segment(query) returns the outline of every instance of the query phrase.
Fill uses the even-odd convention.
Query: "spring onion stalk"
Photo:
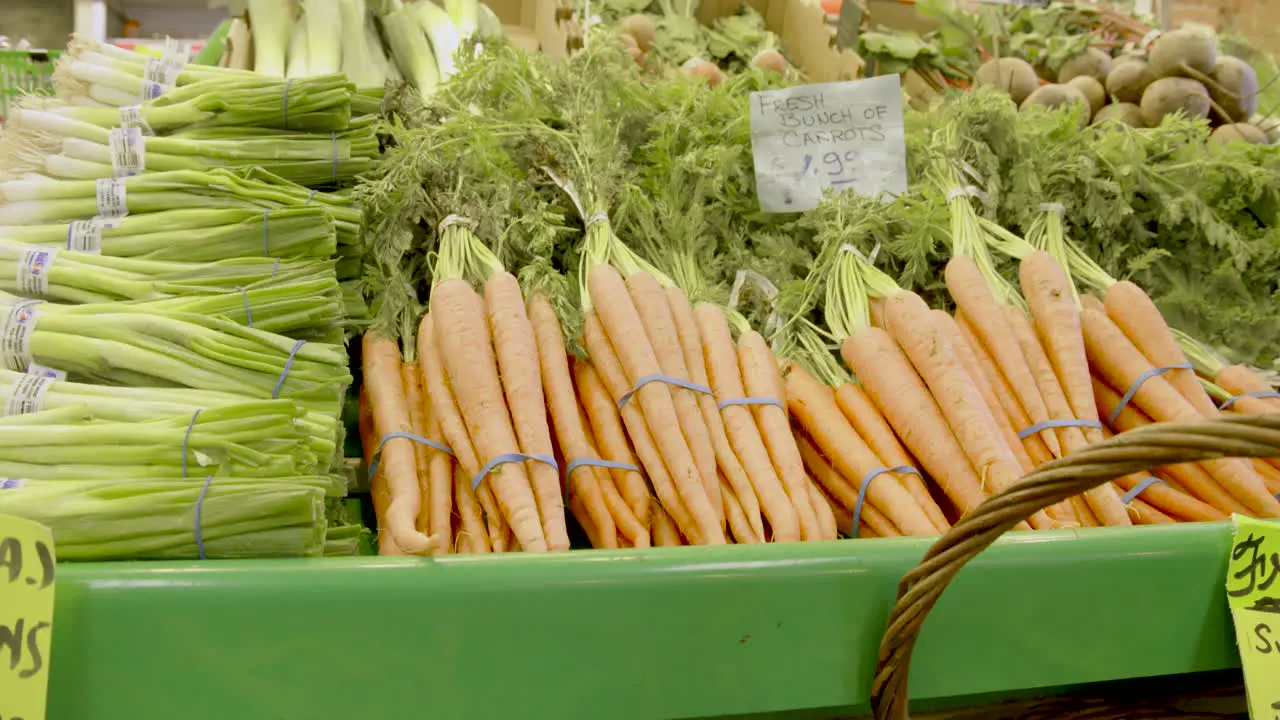
[[[325,557],[333,557],[352,556],[365,554],[372,535],[369,530],[361,525],[355,524],[343,524],[341,525],[330,525],[326,530],[324,552]]]
[[[132,386],[175,386],[230,392],[254,398],[287,397],[312,410],[337,414],[345,387],[351,382],[345,350],[342,345],[299,341],[218,318],[185,313],[121,312],[86,312],[55,305],[35,309],[21,309],[18,298],[0,294],[0,303],[7,304],[4,321],[11,327],[20,322],[35,323],[25,348],[12,349],[3,355],[4,365],[19,372],[27,371],[31,362],[66,372],[71,379]]]
[[[288,49],[288,59],[286,67],[286,77],[292,80],[297,79],[304,79],[311,75],[309,63],[309,46],[307,34],[307,21],[305,17],[299,17],[295,22],[292,29]]]
[[[293,25],[292,4],[281,0],[248,0],[248,10],[253,38],[254,54],[254,70],[262,74],[279,77],[284,76],[286,67],[285,62],[291,29]]]
[[[52,380],[42,395],[41,412],[4,418],[4,422],[10,425],[21,422],[42,422],[49,417],[51,422],[61,423],[90,419],[129,423],[146,422],[178,416],[190,419],[196,410],[200,410],[243,405],[247,400],[238,394],[167,387],[141,387],[135,388],[108,386],[62,380]],[[305,434],[307,445],[318,459],[317,472],[331,472],[340,466],[344,428],[337,416],[302,409],[295,417],[295,426]],[[24,378],[24,374],[0,368],[0,407],[8,407],[17,381]]]
[[[338,6],[338,0],[302,0],[302,14],[306,23],[308,67],[311,73],[318,74],[336,73],[341,70],[343,52],[341,28],[342,19]]]
[[[326,519],[324,501],[330,483],[327,478],[298,477],[269,483],[259,479],[215,478],[206,485],[203,477],[196,479],[127,480],[108,481],[24,481],[16,489],[0,490],[0,513],[32,519],[52,529],[60,561],[92,561],[142,559],[192,559],[200,556],[195,523],[197,502],[200,509],[199,537],[205,558],[294,557],[323,555],[326,547]]]
[[[253,257],[316,259],[331,257],[336,251],[336,237],[333,222],[322,208],[314,206],[277,208],[265,213],[257,208],[185,209],[129,215],[117,220],[116,226],[100,228],[100,251],[103,256],[134,258],[145,260],[207,262],[228,258]],[[71,230],[68,223],[20,226],[0,226],[0,241],[59,248],[66,247]]]
[[[66,53],[53,73],[52,82],[59,97],[66,98],[89,95],[93,84],[116,91],[112,95],[96,94],[95,100],[116,106],[133,105],[148,97],[149,85],[144,79],[149,60],[147,56],[85,39],[73,35]],[[174,78],[178,86],[209,80],[253,77],[251,72],[223,68],[188,64],[181,67]]]
[[[370,58],[371,52],[365,31],[365,4],[363,0],[335,0],[340,18],[339,24],[341,55],[341,70],[358,87],[382,86],[386,78],[373,75],[373,62]]]
[[[388,4],[395,7],[380,17],[380,23],[389,43],[392,56],[403,76],[410,80],[424,99],[429,98],[441,80],[440,68],[437,62],[431,45],[417,20],[417,14],[411,6],[402,6],[398,0],[391,0]]]
[[[461,44],[462,36],[447,12],[429,0],[416,0],[410,6],[416,13],[418,19],[431,44],[442,79],[449,79],[457,70],[456,55]]]

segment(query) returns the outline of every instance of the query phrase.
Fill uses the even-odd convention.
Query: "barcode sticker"
[[[108,143],[114,177],[121,177],[137,175],[145,170],[145,142],[140,128],[135,127],[113,129],[109,132]]]
[[[10,303],[0,323],[0,360],[6,368],[18,372],[26,372],[32,361],[30,345],[38,314],[35,307],[41,302],[36,300],[15,298]]]
[[[75,221],[69,223],[66,247],[67,250],[92,254],[101,254],[101,247],[102,229],[107,228],[116,228],[120,226],[122,220],[117,217],[96,217],[89,220]]]
[[[37,375],[27,374],[17,379],[12,386],[5,408],[5,414],[9,416],[29,414],[41,411],[43,407],[43,396],[54,381],[53,379]]]
[[[120,107],[119,112],[120,127],[125,128],[138,128],[145,135],[153,135],[154,133],[145,119],[142,114],[140,105]]]
[[[177,79],[185,64],[185,60],[179,56],[172,57],[168,56],[156,57],[148,57],[144,67],[143,80],[143,97],[146,101],[158,98],[177,84]]]
[[[126,200],[126,189],[124,180],[119,178],[100,178],[96,182],[97,216],[102,217],[111,217],[115,218],[122,217],[128,214]]]
[[[42,297],[48,293],[48,277],[58,250],[50,248],[28,248],[23,251],[16,270],[16,283],[19,294],[25,297]]]

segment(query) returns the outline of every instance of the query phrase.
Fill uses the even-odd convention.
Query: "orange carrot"
[[[714,545],[725,544],[724,534],[688,444],[683,435],[670,386],[661,382],[649,382],[636,391],[634,399],[639,405],[676,488],[698,530],[700,544]],[[618,271],[610,266],[601,264],[591,268],[588,277],[588,289],[597,315],[632,387],[641,379],[661,372],[654,349],[647,338],[641,317]]]
[[[628,442],[617,407],[604,387],[598,375],[588,362],[574,360],[571,366],[579,399],[588,418],[590,434],[595,440],[603,459],[639,467]],[[640,471],[613,469],[609,471],[615,484],[626,499],[632,513],[641,512],[637,519],[646,532],[650,525],[650,492]],[[651,440],[646,437],[646,441],[651,448]]]
[[[459,510],[460,524],[457,537],[459,541],[466,539],[466,552],[479,553],[487,553],[492,551],[490,540],[475,493],[471,491],[470,478],[459,463],[450,463],[454,500]]]
[[[388,533],[399,549],[410,554],[427,554],[443,539],[437,536],[429,536],[417,531],[416,522],[421,500],[413,442],[403,437],[395,437],[383,444],[379,468],[385,479],[389,502],[385,510],[386,526],[383,530]],[[362,347],[364,382],[374,420],[375,433],[380,439],[394,432],[412,432],[400,368],[402,359],[397,341],[365,333]]]
[[[737,544],[757,544],[762,542],[759,536],[756,536],[748,521],[737,496],[734,492],[732,486],[726,482],[720,485],[722,500],[729,527]]]
[[[361,387],[359,392],[358,425],[361,441],[365,468],[373,468],[372,463],[378,442],[373,424],[372,412],[368,400],[366,388]],[[377,527],[386,528],[385,510],[389,502],[385,479],[380,472],[369,478],[371,498]],[[388,532],[380,532],[377,536],[379,555],[404,555],[395,545]]]
[[[762,510],[771,527],[773,542],[797,542],[802,538],[798,512],[791,502],[776,469],[773,465],[751,411],[746,406],[730,405],[720,411],[731,446],[746,472]],[[710,384],[717,398],[726,399],[746,397],[746,393],[736,353],[724,313],[716,306],[701,302],[695,309],[695,317],[699,327]]]
[[[1187,366],[1187,369],[1172,369],[1162,376],[1204,417],[1217,417],[1218,410],[1190,367],[1186,357],[1173,335],[1163,316],[1145,292],[1131,281],[1120,281],[1108,288],[1104,296],[1104,305],[1108,316],[1152,365],[1160,367]]]
[[[820,497],[827,505],[834,519],[838,536],[839,528],[852,527],[852,513],[831,496],[821,484],[815,480],[813,486]],[[859,522],[858,537],[863,538],[878,537],[877,533],[864,522]]]
[[[784,406],[762,405],[749,406],[777,474],[794,508],[799,521],[802,540],[817,540],[822,538],[822,529],[813,510],[812,503],[805,486],[806,478],[803,463],[790,428],[780,373],[776,359],[763,337],[758,332],[749,329],[739,335],[738,358],[746,396],[754,398],[775,398]]]
[[[424,413],[422,390],[418,363],[402,362],[400,367],[411,432],[420,436],[426,436],[427,419]],[[416,526],[419,531],[429,535],[433,533],[430,523],[430,494],[429,490],[430,462],[426,446],[414,443],[414,450],[420,496],[419,512],[416,521]],[[448,533],[441,533],[442,541],[432,554],[437,554],[448,546]]]
[[[1148,504],[1168,515],[1184,521],[1208,521],[1225,520],[1229,518],[1228,514],[1191,496],[1160,483],[1151,483],[1141,494]],[[1126,491],[1131,491],[1148,478],[1139,474],[1131,474],[1117,479],[1116,483]]]
[[[485,306],[503,391],[520,451],[529,455],[551,456],[553,449],[547,418],[547,404],[540,371],[539,349],[532,324],[527,316],[524,299],[518,281],[509,272],[494,272],[484,283]],[[549,550],[567,550],[569,546],[560,479],[555,467],[542,462],[525,462],[524,466],[532,486],[545,540]],[[600,525],[601,537],[611,541],[616,533]]]
[[[999,490],[1007,489],[1019,481],[1017,461],[1012,452],[999,438],[998,427],[975,384],[964,370],[947,338],[929,318],[927,305],[915,293],[899,292],[887,301],[886,315],[891,333],[932,393],[961,447],[977,472]],[[1052,527],[1055,523],[1042,511],[1031,518],[1031,526],[1037,528]],[[1007,343],[1011,340],[1007,331],[1002,340]],[[1004,316],[994,309],[1002,320]]]
[[[868,502],[873,504],[907,535],[927,536],[937,534],[937,530],[894,472],[873,473],[886,467],[883,461],[875,455],[844,418],[831,393],[799,365],[792,365],[785,378],[788,407],[809,436],[840,473],[851,480],[857,478],[860,483],[866,478],[872,479],[865,487]]]
[[[806,487],[812,507],[822,529],[822,540],[834,540],[838,538],[838,525],[834,512],[822,494],[817,485],[810,477],[805,477]]]
[[[616,532],[612,538],[602,534],[595,525],[591,513],[586,510],[581,495],[573,494],[568,501],[570,510],[588,538],[589,542],[593,548],[617,548]]]
[[[839,528],[848,529],[852,527],[852,509],[857,505],[858,493],[849,481],[839,474],[808,437],[797,432],[797,443],[807,468],[821,487],[843,506],[849,517],[839,520]],[[864,501],[859,526],[859,536],[863,535],[860,528],[871,528],[877,536],[884,537],[902,536],[902,534],[893,523],[870,503]]]
[[[635,450],[653,486],[655,494],[670,517],[687,536],[697,543],[699,529],[686,507],[681,495],[666,468],[661,452],[637,403],[626,403],[619,411]],[[596,313],[590,313],[585,319],[583,331],[584,343],[592,360],[591,366],[584,363],[576,364],[577,369],[593,368],[612,399],[622,396],[629,388],[625,373],[608,339]],[[578,389],[585,394],[583,375],[578,375]]]
[[[1175,524],[1177,521],[1145,502],[1139,498],[1133,498],[1129,504],[1128,509],[1134,516],[1137,520],[1139,524]]]
[[[593,471],[594,481],[588,484],[594,486],[596,492],[589,492],[584,501],[590,499],[592,495],[599,493],[604,512],[602,519],[596,523],[598,527],[607,527],[611,525],[615,528],[614,535],[626,540],[629,547],[649,547],[650,537],[648,528],[643,526],[621,494],[611,475],[602,467],[589,467]],[[587,449],[590,454],[584,457],[595,459],[603,459],[582,409],[578,406],[579,422],[583,429]]]
[[[507,405],[482,300],[465,280],[449,279],[434,285],[430,306],[440,340],[437,344],[458,406],[478,455],[487,463],[500,456],[515,452],[519,446]],[[489,485],[508,524],[523,548],[531,552],[544,552],[548,548],[539,517],[536,499],[523,463],[506,463],[478,480]]]
[[[1280,495],[1280,470],[1263,459],[1259,458],[1253,458],[1252,463],[1256,471],[1263,480],[1267,487],[1268,491],[1275,495]]]
[[[1049,420],[1048,411],[1036,385],[1030,370],[1012,335],[1005,316],[975,262],[968,257],[952,257],[946,266],[945,274],[948,290],[967,320],[972,323],[979,339],[989,352],[1012,387],[1019,403],[1034,424]],[[1039,433],[1055,457],[1061,457],[1062,451],[1052,430]]]
[[[836,402],[846,418],[878,457],[889,466],[919,466],[900,443],[891,426],[861,387],[854,383],[846,383],[835,390]],[[906,487],[940,533],[949,529],[950,525],[941,509],[931,495],[921,476],[917,474],[907,474],[902,477]]]
[[[653,275],[645,272],[631,274],[625,281],[657,361],[659,370],[665,375],[689,382],[690,377],[669,301],[662,287]],[[719,482],[716,459],[709,431],[696,398],[701,393],[671,385],[670,390],[679,423],[699,474],[709,502],[723,527],[725,521],[722,498],[718,488]]]
[[[1218,385],[1239,398],[1233,402],[1231,407],[1248,400],[1257,401],[1252,410],[1256,412],[1280,412],[1280,398],[1273,397],[1263,398],[1239,397],[1245,396],[1249,393],[1266,393],[1275,392],[1273,388],[1261,377],[1248,367],[1241,365],[1226,365],[1217,371],[1214,382]],[[1245,412],[1251,411],[1244,408],[1239,408]]]
[[[653,545],[659,547],[672,547],[684,545],[685,543],[673,521],[656,498],[653,498],[650,513],[652,520]]]
[[[906,356],[884,329],[866,328],[844,341],[841,351],[846,363],[854,370],[867,393],[902,440],[962,514],[970,512],[986,499],[979,478],[950,428],[937,402]]]
[[[761,538],[765,537],[759,502],[748,476],[739,459],[734,453],[724,425],[724,420],[712,395],[699,393],[697,399],[709,432],[718,467],[723,474],[725,480],[731,484],[736,498],[755,536]],[[694,383],[710,387],[703,350],[703,344],[691,304],[684,292],[677,287],[667,289],[667,295],[691,379]]]
[[[1127,387],[1152,370],[1152,365],[1105,314],[1087,309],[1080,314],[1089,362],[1110,385]],[[1204,466],[1230,494],[1260,517],[1280,517],[1280,501],[1266,491],[1265,484],[1253,471],[1249,463],[1238,457],[1205,461]],[[1190,421],[1204,417],[1167,381],[1158,375],[1150,377],[1138,386],[1132,397],[1137,406],[1157,421]]]

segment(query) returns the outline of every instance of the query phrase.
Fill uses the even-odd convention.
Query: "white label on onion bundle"
[[[35,307],[42,301],[14,297],[9,303],[0,326],[0,358],[6,368],[18,372],[26,372],[32,361],[30,345],[38,314]]]
[[[43,407],[43,396],[54,380],[43,376],[28,374],[17,379],[13,385],[5,409],[5,414],[9,416],[29,414],[41,411]]]
[[[114,218],[122,217],[128,214],[126,199],[126,188],[124,179],[114,178],[100,178],[96,182],[97,217]]]
[[[907,192],[906,152],[900,77],[893,74],[863,80],[799,86],[780,90],[751,93],[750,102],[751,134],[759,202],[766,213],[803,212],[815,208],[827,189],[873,197],[885,192],[895,195]]]
[[[120,127],[125,128],[139,128],[144,135],[153,135],[154,133],[145,119],[142,114],[140,105],[120,107],[119,112]]]
[[[145,170],[145,141],[140,128],[136,127],[111,129],[109,133],[108,144],[114,177],[121,177],[137,175]]]
[[[42,297],[48,293],[48,279],[54,261],[56,257],[57,250],[52,248],[37,248],[24,248],[16,270],[16,284],[19,294],[25,297]]]
[[[177,79],[185,64],[185,58],[164,56],[158,58],[153,56],[148,58],[144,67],[143,80],[143,100],[152,100],[159,97],[177,84]]]
[[[25,485],[25,481],[21,479],[11,478],[0,478],[0,491],[7,490],[17,490],[22,489]]]
[[[67,376],[66,372],[47,367],[39,364],[33,361],[28,367],[27,374],[59,381],[65,380]]]
[[[74,221],[69,225],[67,244],[67,249],[71,251],[100,254],[101,248],[101,227],[92,220],[86,221]]]

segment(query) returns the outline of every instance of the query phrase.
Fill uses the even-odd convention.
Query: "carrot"
[[[1267,487],[1268,491],[1275,495],[1280,495],[1280,470],[1263,459],[1259,458],[1253,458],[1252,463],[1256,471],[1263,480]]]
[[[763,539],[765,535],[758,498],[748,476],[739,459],[734,452],[726,431],[723,418],[712,395],[699,393],[697,399],[709,432],[718,467],[731,487],[755,536]],[[691,379],[694,383],[710,387],[703,351],[702,341],[692,307],[685,293],[678,286],[667,289],[667,295]]]
[[[1238,398],[1230,406],[1234,406],[1247,400],[1254,402],[1252,410],[1256,412],[1280,412],[1280,398],[1272,397],[1260,398],[1246,396],[1251,393],[1265,394],[1275,391],[1262,377],[1244,365],[1225,365],[1217,371],[1214,382]]]
[[[746,396],[754,398],[775,398],[784,406],[762,405],[749,406],[779,479],[795,510],[799,523],[802,540],[817,540],[822,538],[822,529],[814,512],[811,500],[805,487],[806,479],[803,463],[791,432],[779,368],[775,357],[762,336],[751,329],[739,334],[738,358]]]
[[[452,532],[453,460],[447,453],[424,445],[420,447],[427,456],[427,469],[424,476],[425,491],[422,499],[426,509],[419,516],[425,516],[425,527],[430,528],[430,532],[440,535],[444,538],[452,538]],[[442,442],[437,419],[427,411],[425,398],[420,398],[420,402],[424,407],[423,413],[426,417],[426,426],[422,429],[421,435],[436,442]],[[441,543],[433,554],[448,554],[453,544],[447,541]],[[417,380],[421,383],[421,375],[419,371]]]
[[[722,502],[725,509],[728,525],[736,541],[741,544],[757,544],[763,541],[754,532],[749,523],[738,498],[734,492],[732,486],[727,483],[719,485],[722,496]]]
[[[452,469],[451,476],[455,502],[458,508],[460,523],[457,539],[467,541],[467,552],[484,553],[492,552],[490,540],[475,493],[471,491],[470,477],[459,463],[451,463]]]
[[[597,373],[588,362],[574,360],[571,365],[575,385],[583,409],[588,417],[590,436],[596,440],[596,446],[604,459],[638,467],[637,462],[631,451],[616,405],[604,388]],[[639,471],[612,469],[610,473],[632,511],[638,521],[647,532],[650,525],[650,494],[643,475]]]
[[[879,473],[887,477],[879,482],[873,481],[880,476],[871,474],[885,469],[884,463],[870,449],[844,418],[831,393],[799,365],[792,365],[785,378],[788,407],[816,445],[825,454],[840,473],[851,480],[856,477],[860,483],[867,478],[871,479],[861,491],[865,492],[868,500],[887,516],[907,535],[927,536],[937,534],[937,529],[894,473],[888,472]]]
[[[675,524],[655,497],[652,501],[650,513],[652,520],[652,529],[654,546],[663,547],[669,547],[680,546],[685,544]]]
[[[576,494],[571,496],[568,502],[570,510],[587,536],[592,548],[617,548],[617,543],[616,533],[613,537],[603,535],[593,522],[593,517],[585,508],[582,496]]]
[[[541,378],[539,350],[533,326],[526,313],[524,298],[516,278],[508,272],[494,272],[484,283],[485,306],[502,386],[520,451],[529,455],[551,456],[553,449],[547,418],[547,403]],[[525,467],[529,474],[546,543],[549,550],[568,550],[569,544],[564,514],[563,493],[556,467],[541,462],[525,462]],[[602,525],[599,529],[602,538],[612,540],[614,533]]]
[[[1228,514],[1189,495],[1158,482],[1150,484],[1142,491],[1141,496],[1150,505],[1166,514],[1181,520],[1195,522],[1225,520],[1229,518]],[[1132,491],[1148,478],[1134,473],[1117,479],[1116,483],[1126,491]]]
[[[424,412],[419,367],[417,363],[402,362],[400,367],[406,407],[408,411],[411,430],[414,434],[425,437],[427,422]],[[419,531],[429,535],[433,533],[430,523],[429,460],[426,446],[414,442],[415,460],[419,485],[420,501],[416,526]],[[448,546],[448,535],[444,533],[442,541],[435,551],[436,554]]]
[[[973,381],[964,370],[947,338],[928,317],[929,309],[917,294],[900,291],[888,300],[886,315],[891,333],[932,393],[957,440],[977,472],[999,490],[1010,488],[1019,481],[1017,461],[1010,449],[999,439],[997,425]],[[1031,518],[1031,526],[1037,528],[1052,527],[1055,523],[1042,511]]]
[[[839,528],[852,528],[852,510],[857,504],[858,494],[856,489],[843,477],[837,471],[815,446],[809,438],[797,433],[797,443],[806,466],[817,482],[835,501],[842,505],[848,515],[848,520],[839,520]],[[859,526],[859,537],[863,528],[870,528],[878,537],[893,537],[903,535],[894,524],[870,503],[864,501]]]
[[[948,424],[937,402],[906,356],[886,331],[878,328],[865,328],[843,342],[841,349],[842,356],[858,377],[867,393],[902,440],[962,514],[970,512],[986,499],[978,476]]]
[[[1191,368],[1183,351],[1173,335],[1163,316],[1145,292],[1131,281],[1120,281],[1109,287],[1104,294],[1104,306],[1108,316],[1153,366],[1164,367],[1187,366],[1187,369],[1172,369],[1163,376],[1203,417],[1217,417],[1218,409],[1197,378],[1195,371]]]
[[[1106,310],[1103,301],[1095,296],[1090,294],[1080,294],[1079,298],[1082,310],[1093,310],[1101,312],[1105,314]]]
[[[805,482],[811,505],[822,529],[821,539],[832,540],[838,539],[838,527],[836,518],[832,509],[813,480],[806,476]]]
[[[1177,521],[1145,502],[1139,498],[1133,498],[1129,504],[1128,509],[1134,516],[1137,520],[1139,524],[1175,524]]]
[[[1019,403],[1034,424],[1049,420],[1048,411],[1036,385],[1030,370],[1012,335],[1005,316],[975,262],[968,257],[952,257],[946,266],[945,275],[948,291],[985,346],[1012,387]],[[1045,431],[1039,434],[1056,458],[1063,456],[1057,438],[1052,431]]]
[[[901,444],[888,422],[864,391],[856,383],[847,383],[835,389],[835,398],[838,406],[855,430],[867,443],[872,451],[888,466],[919,466]],[[943,512],[931,495],[921,476],[917,474],[905,474],[902,478],[908,491],[929,517],[940,534],[951,527]]]
[[[358,428],[360,435],[365,468],[371,468],[378,442],[373,425],[373,419],[366,390],[362,385],[358,398]],[[386,528],[385,511],[389,501],[384,477],[380,472],[370,477],[370,492],[377,527]],[[379,555],[399,555],[403,554],[391,540],[389,532],[379,532],[377,538]]]
[[[720,411],[731,447],[743,466],[764,514],[771,527],[773,542],[799,541],[802,537],[798,512],[791,502],[768,453],[762,436],[750,410],[742,405],[729,405]],[[707,303],[699,303],[695,309],[695,317],[700,331],[710,384],[716,397],[723,399],[741,398],[746,396],[740,368],[726,318],[720,308]]]
[[[440,339],[449,338],[437,343],[458,406],[478,455],[489,462],[494,458],[516,451],[519,446],[508,409],[496,358],[489,334],[482,300],[466,281],[454,278],[437,283],[432,290],[432,314]],[[542,552],[548,549],[538,513],[537,502],[523,463],[506,463],[478,480],[490,486],[503,515],[522,547],[531,552]]]
[[[636,391],[635,396],[676,488],[698,530],[700,544],[719,545],[725,542],[718,515],[712,505],[689,446],[681,432],[680,417],[676,410],[670,386],[660,382],[649,382]],[[661,372],[654,349],[647,338],[641,316],[618,271],[611,266],[600,264],[589,270],[588,289],[597,315],[632,387],[641,379]]]
[[[639,272],[628,276],[625,282],[657,360],[659,370],[664,374],[688,382],[690,377],[669,301],[663,289],[654,276],[646,272]],[[673,400],[678,420],[710,503],[723,528],[725,520],[721,495],[718,488],[719,478],[716,469],[717,463],[709,431],[698,404],[697,395],[702,393],[672,385],[669,390]]]
[[[1106,315],[1097,311],[1087,310],[1080,314],[1089,361],[1108,384],[1129,388],[1141,377],[1152,370],[1151,364]],[[1280,517],[1280,501],[1266,491],[1265,483],[1253,472],[1250,464],[1239,458],[1226,458],[1204,462],[1203,466],[1234,497],[1261,517]],[[1156,421],[1191,421],[1204,417],[1161,376],[1151,376],[1139,385],[1133,395],[1133,400]]]
[[[868,298],[868,305],[869,317],[871,326],[882,329],[885,327],[884,314],[884,307],[885,303],[883,299],[875,297]]]
[[[821,484],[815,481],[814,486],[819,495],[827,505],[835,520],[838,538],[840,528],[852,527],[852,513],[832,497]],[[860,522],[858,536],[863,539],[878,536],[865,522]]]
[[[635,450],[658,497],[669,516],[687,536],[697,541],[699,531],[667,469],[647,422],[636,403],[626,403],[619,411]],[[611,399],[619,397],[629,389],[625,373],[595,312],[586,316],[583,329],[584,343],[592,360],[592,365],[576,364],[582,368],[593,367]],[[579,392],[585,392],[583,378],[580,374],[578,381]]]
[[[1061,387],[1051,364],[1039,342],[1029,319],[1018,308],[1006,307],[1009,323],[1035,377],[1052,419],[1072,421],[1076,419]],[[1085,499],[1098,522],[1108,526],[1128,526],[1133,524],[1130,517],[1111,483],[1106,483],[1084,492]],[[1085,448],[1090,445],[1080,427],[1059,427],[1060,444],[1068,454]],[[1096,429],[1098,440],[1101,440],[1101,427]]]
[[[453,451],[455,460],[464,473],[473,478],[480,472],[481,465],[463,420],[447,376],[439,345],[436,339],[433,316],[429,311],[421,319],[417,335],[418,355],[423,376],[425,394],[432,406],[431,413],[439,424],[442,437]],[[486,483],[475,489],[468,479],[462,492],[472,497],[467,505],[474,509],[477,499],[484,512],[483,520],[486,530],[483,546],[486,552],[493,550],[493,538],[505,535],[505,524],[491,489]]]
[[[649,547],[650,537],[648,528],[643,526],[623,497],[614,481],[605,468],[595,466],[582,466],[584,469],[588,467],[593,471],[593,482],[587,483],[589,492],[584,501],[594,502],[592,495],[599,495],[604,513],[598,511],[592,515],[602,515],[601,520],[596,523],[598,527],[614,527],[613,536],[624,538],[631,547]],[[577,407],[580,425],[583,429],[588,455],[580,456],[600,460],[600,454],[581,407]]]
[[[983,347],[971,325],[959,311],[954,318],[962,336],[973,353],[978,368],[988,379],[993,389],[998,404],[1003,409],[1011,428],[1023,428],[1030,427],[1032,423],[1029,417],[1019,404],[1011,387],[995,362]],[[1037,434],[1022,440],[1022,445],[1033,467],[1055,459],[1041,435]],[[995,408],[991,408],[993,416],[996,412]]]
[[[1023,472],[1029,472],[1034,466],[1022,442],[1017,436],[1017,432],[1013,427],[1006,412],[996,396],[991,380],[980,366],[976,355],[963,336],[956,320],[944,311],[934,309],[930,311],[930,317],[951,342],[958,358],[982,395],[985,403],[992,414],[1006,443],[1010,448]]]
[[[385,512],[386,531],[400,550],[410,554],[428,554],[442,539],[436,535],[429,536],[418,531],[416,525],[421,498],[417,475],[417,464],[412,441],[402,437],[394,437],[382,445],[380,469],[385,479],[388,502]],[[401,357],[398,342],[366,332],[362,346],[364,381],[374,419],[375,434],[380,438],[394,432],[412,432],[400,369]]]

